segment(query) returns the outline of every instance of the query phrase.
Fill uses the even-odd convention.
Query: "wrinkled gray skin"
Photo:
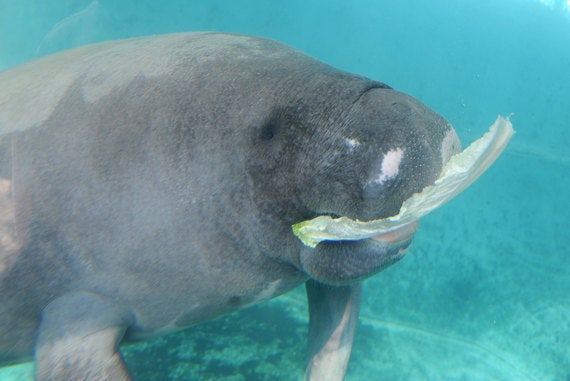
[[[396,214],[402,202],[437,178],[445,161],[460,147],[451,125],[420,102],[385,85],[335,69],[276,42],[252,37],[209,33],[186,33],[105,43],[58,54],[0,74],[0,320],[0,362],[6,365],[35,357],[37,380],[104,379],[130,379],[118,349],[118,344],[182,328],[279,295],[306,281],[310,308],[308,380],[341,380],[346,370],[358,312],[360,281],[399,260],[412,239],[410,235],[395,241],[322,242],[314,249],[304,246],[292,233],[291,224],[322,214],[344,215],[365,220]]]

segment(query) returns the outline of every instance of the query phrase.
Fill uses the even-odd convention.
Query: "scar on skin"
[[[386,181],[392,179],[398,175],[399,171],[399,167],[403,157],[404,153],[404,149],[398,147],[398,148],[391,150],[384,154],[381,165],[381,170],[379,174],[372,182],[376,184],[382,185]]]

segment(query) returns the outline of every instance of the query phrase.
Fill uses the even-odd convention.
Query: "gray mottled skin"
[[[385,85],[335,69],[276,42],[251,37],[210,33],[186,33],[104,43],[61,53],[0,73],[0,363],[13,363],[36,356],[38,379],[129,379],[117,348],[119,343],[179,329],[284,293],[307,280],[311,319],[307,379],[342,379],[346,368],[358,310],[359,280],[378,272],[403,256],[411,238],[396,243],[370,239],[357,242],[323,242],[313,249],[304,246],[291,232],[291,224],[325,213],[368,219],[395,215],[404,200],[436,179],[445,161],[460,147],[454,131],[447,122],[416,100]],[[398,149],[403,153],[395,175],[382,166],[386,153]]]

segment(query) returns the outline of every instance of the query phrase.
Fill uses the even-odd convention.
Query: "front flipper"
[[[133,320],[131,314],[115,306],[97,295],[84,292],[79,292],[64,295],[50,303],[43,311],[39,334],[36,345],[36,379],[40,381],[86,380],[130,380],[131,378],[118,350],[118,345],[126,330]]]
[[[305,283],[309,304],[309,312],[310,316],[308,350],[309,360],[305,376],[305,380],[316,381],[324,380],[329,381],[343,380],[350,355],[358,317],[361,283],[343,286],[330,286],[310,280]]]

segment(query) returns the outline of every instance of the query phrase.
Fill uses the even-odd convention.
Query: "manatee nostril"
[[[402,116],[408,115],[411,111],[412,109],[409,104],[397,101],[391,103],[392,108],[392,112],[396,112],[398,114]]]

